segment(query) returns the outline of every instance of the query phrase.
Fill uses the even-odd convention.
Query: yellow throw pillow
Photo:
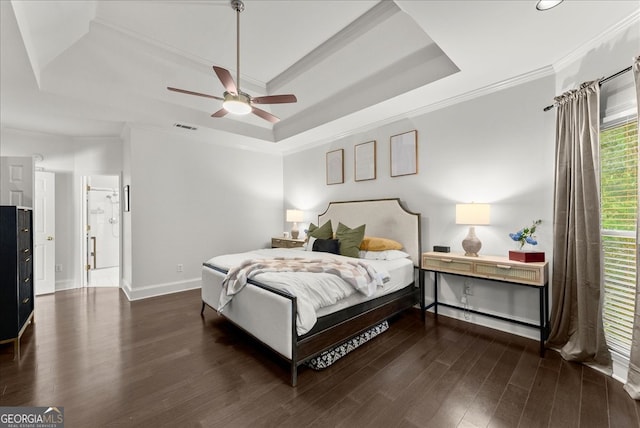
[[[377,237],[373,237],[365,236],[363,240],[360,245],[360,250],[367,251],[377,251],[396,250],[400,250],[404,247],[400,243],[391,239]]]

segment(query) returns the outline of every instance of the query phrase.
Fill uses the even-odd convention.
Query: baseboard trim
[[[87,288],[119,288],[119,286],[117,285],[112,285],[98,284],[96,285],[88,285]]]
[[[537,341],[540,340],[539,330],[537,328],[519,325],[508,321],[504,321],[476,314],[468,313],[468,318],[465,318],[465,313],[461,310],[444,307],[438,307],[438,314],[463,321],[501,331],[519,336]],[[537,320],[528,320],[522,319],[520,320],[532,323],[537,323]],[[455,304],[458,302],[451,302],[451,304]]]
[[[59,280],[55,282],[55,292],[60,291],[74,289],[79,288],[76,284],[74,280],[68,279],[66,280]]]
[[[122,280],[122,284],[121,288],[129,301],[139,300],[184,291],[201,288],[201,279],[200,277],[182,281],[159,284],[155,284],[142,287],[133,288],[128,281]]]
[[[612,368],[613,370],[612,377],[625,385],[627,379],[629,364],[629,358],[619,353],[614,351],[610,351],[612,359]]]

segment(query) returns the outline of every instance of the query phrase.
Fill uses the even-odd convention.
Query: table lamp
[[[286,210],[286,222],[293,222],[293,226],[291,230],[291,236],[293,239],[297,239],[299,235],[299,231],[298,228],[297,223],[303,221],[303,211],[291,209],[292,210]]]
[[[477,257],[482,245],[481,242],[475,233],[475,225],[490,225],[490,204],[481,204],[471,203],[469,204],[456,204],[456,224],[470,225],[468,234],[462,242],[462,246],[465,252],[465,256],[470,256]]]

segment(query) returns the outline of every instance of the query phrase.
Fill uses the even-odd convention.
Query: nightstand
[[[294,248],[301,247],[304,245],[305,239],[282,238],[278,238],[274,237],[271,240],[271,248]]]
[[[471,257],[460,254],[431,252],[422,253],[420,276],[420,282],[424,281],[424,272],[434,272],[434,302],[424,308],[427,309],[433,307],[436,315],[438,306],[443,306],[455,309],[465,310],[469,312],[538,329],[540,336],[540,355],[544,357],[544,341],[547,336],[549,326],[548,263],[544,262],[527,263],[510,260],[506,257],[486,256]],[[445,274],[486,279],[508,284],[533,288],[537,289],[539,293],[539,323],[537,324],[458,306],[438,301],[438,277]]]

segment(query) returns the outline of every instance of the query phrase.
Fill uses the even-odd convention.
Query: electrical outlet
[[[61,264],[56,264],[55,267],[55,272],[62,272],[63,270],[63,265]]]
[[[177,272],[183,272],[183,268],[184,268],[183,264],[177,264]]]
[[[473,295],[472,286],[471,287],[471,282],[465,279],[463,289],[463,294],[469,296]]]

